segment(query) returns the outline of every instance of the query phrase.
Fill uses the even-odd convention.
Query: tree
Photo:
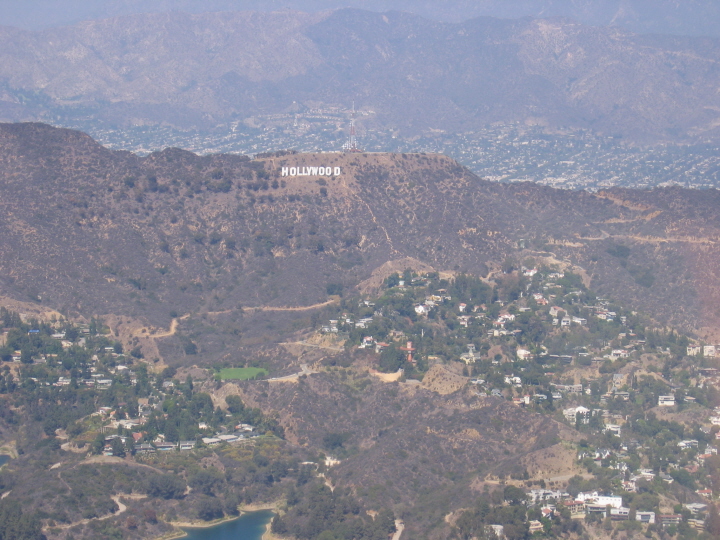
[[[200,502],[198,506],[198,517],[205,521],[209,521],[223,517],[223,512],[222,503],[217,499],[209,497],[205,497]]]
[[[91,449],[94,454],[99,454],[103,451],[105,443],[105,436],[102,432],[98,432],[95,437],[91,445]]]
[[[380,356],[379,367],[380,371],[388,373],[395,372],[399,369],[404,366],[406,359],[405,353],[397,349],[395,345],[392,345],[383,350]]]
[[[504,500],[511,504],[515,505],[519,504],[525,500],[526,496],[525,492],[521,489],[515,486],[509,485],[504,488],[503,494]]]
[[[45,538],[41,531],[41,524],[34,514],[27,514],[23,513],[19,502],[11,499],[5,499],[0,502],[0,539],[5,540],[40,540]]]
[[[222,478],[219,472],[215,468],[209,469],[202,469],[192,476],[189,480],[189,485],[194,489],[206,495],[211,495],[215,487],[222,482]]]
[[[230,395],[225,398],[226,403],[228,406],[228,411],[232,414],[240,414],[244,412],[245,408],[244,404],[239,396],[235,395]]]
[[[114,456],[121,457],[125,457],[126,453],[125,451],[125,447],[123,444],[121,439],[118,437],[113,439],[112,444],[112,451]]]
[[[167,499],[179,499],[183,497],[186,489],[185,482],[180,478],[172,474],[154,474],[148,480],[147,492],[152,497]]]
[[[709,511],[708,516],[705,522],[705,532],[709,534],[713,538],[720,538],[720,513],[715,505],[711,505]]]
[[[340,433],[333,432],[323,435],[323,445],[327,450],[331,451],[335,451],[343,447],[346,441],[349,439],[350,435],[349,433]]]
[[[288,532],[287,526],[284,521],[279,514],[276,514],[271,523],[271,531],[276,534],[282,535]]]
[[[183,350],[186,355],[195,355],[198,351],[197,346],[189,337],[185,336],[180,336],[180,340]]]

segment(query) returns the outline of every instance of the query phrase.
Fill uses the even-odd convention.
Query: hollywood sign
[[[281,167],[281,176],[283,177],[292,176],[290,177],[299,176],[339,176],[341,173],[341,167],[324,167]]]

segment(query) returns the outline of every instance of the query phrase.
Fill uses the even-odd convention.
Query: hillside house
[[[168,452],[177,449],[177,443],[165,442],[159,442],[154,444],[158,452]]]
[[[605,505],[594,503],[585,503],[585,510],[586,514],[601,514],[603,518],[607,517],[607,505]]]
[[[570,385],[555,384],[551,383],[551,386],[555,388],[560,392],[573,393],[581,394],[583,389],[582,384]]]
[[[689,503],[682,506],[688,509],[694,515],[696,515],[706,511],[709,505],[702,503]]]
[[[202,442],[206,445],[210,447],[219,445],[222,442],[221,439],[212,437],[202,437]]]
[[[675,401],[675,396],[673,395],[666,395],[664,396],[659,396],[658,399],[658,406],[675,406],[676,402]]]
[[[493,530],[494,534],[500,539],[504,538],[504,525],[492,524],[490,526]]]
[[[529,530],[530,534],[533,534],[537,532],[543,532],[544,528],[541,522],[536,520],[531,520],[533,521],[529,521]]]
[[[697,448],[699,443],[697,440],[683,440],[679,442],[678,441],[677,445],[680,449],[695,448]]]
[[[585,515],[586,511],[585,510],[585,506],[584,501],[574,500],[572,501],[563,501],[563,506],[570,511],[572,517],[576,516]]]
[[[145,454],[153,454],[156,452],[155,447],[148,443],[142,443],[135,446],[135,453],[140,455]]]
[[[573,407],[563,410],[563,414],[566,419],[570,422],[575,423],[578,419],[583,424],[589,424],[590,418],[590,410],[582,406]]]
[[[622,521],[629,520],[630,513],[630,509],[626,507],[621,507],[619,508],[611,508],[610,512],[610,516],[611,520],[616,521]]]
[[[618,509],[622,507],[622,497],[613,495],[601,495],[596,491],[591,492],[582,492],[577,495],[576,499],[585,502],[587,507],[588,504],[599,505],[603,507],[603,509],[607,506]]]
[[[649,524],[655,524],[655,512],[647,511],[636,511],[636,521]]]
[[[633,493],[637,492],[637,485],[636,480],[632,479],[627,481],[623,480],[621,483],[623,487],[624,490],[628,492]]]
[[[679,525],[682,521],[682,515],[676,514],[662,514],[657,516],[659,523],[664,527],[671,525]]]

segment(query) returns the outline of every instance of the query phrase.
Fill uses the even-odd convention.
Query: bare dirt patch
[[[559,481],[565,478],[569,478],[583,473],[577,462],[577,452],[575,448],[572,444],[562,442],[547,448],[530,453],[523,457],[521,461],[521,467],[527,470],[531,480]]]
[[[443,395],[450,394],[459,390],[465,386],[468,378],[453,372],[445,366],[437,364],[430,368],[424,377],[421,385],[425,388]]]
[[[385,373],[379,372],[373,369],[368,372],[374,376],[386,383],[398,381],[402,376],[404,371],[400,370],[394,373]]]

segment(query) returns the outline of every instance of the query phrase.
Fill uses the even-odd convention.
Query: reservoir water
[[[261,540],[262,536],[266,530],[266,526],[274,516],[273,512],[269,510],[261,510],[263,511],[250,512],[233,521],[228,521],[209,528],[192,528],[184,529],[188,534],[184,540]]]

